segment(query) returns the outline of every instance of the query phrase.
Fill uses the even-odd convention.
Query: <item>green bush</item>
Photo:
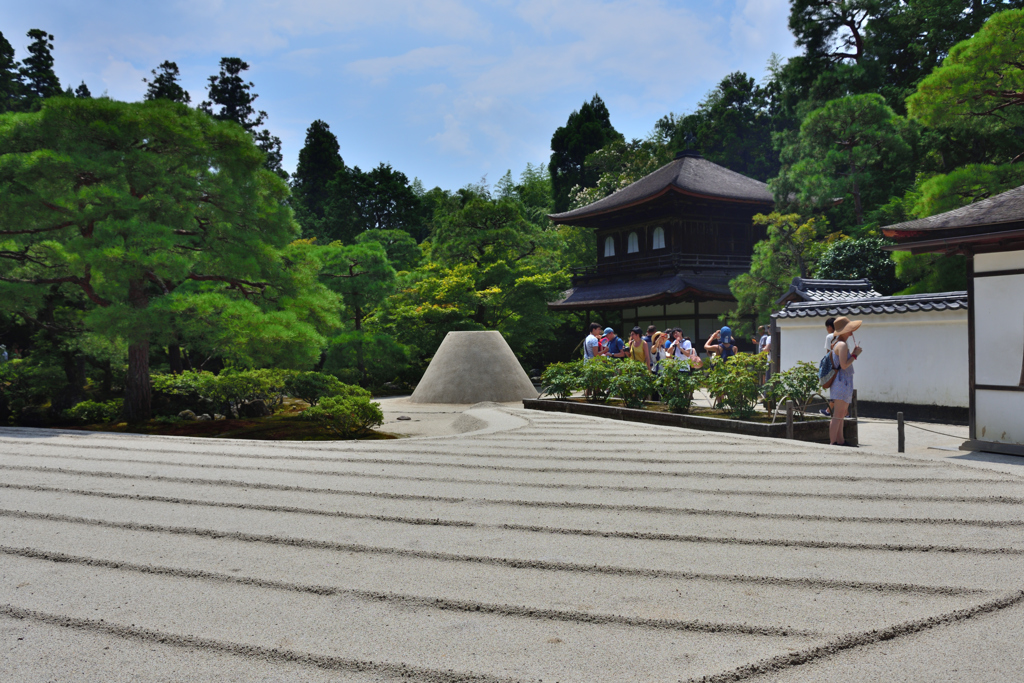
[[[188,371],[175,375],[154,375],[152,379],[154,391],[185,398],[192,405],[198,408],[202,402],[212,403],[217,412],[228,414],[244,402],[262,400],[272,407],[280,404],[285,392],[285,383],[294,371],[273,369],[239,370],[228,369],[218,375],[203,371]]]
[[[655,384],[662,401],[675,413],[688,413],[692,404],[694,392],[702,387],[703,373],[691,371],[680,371],[684,364],[682,360],[668,359],[661,362],[661,372],[657,377]]]
[[[81,402],[63,412],[64,418],[83,424],[97,424],[107,422],[115,422],[120,418],[123,412],[123,399],[116,399],[103,402],[88,400]]]
[[[285,380],[284,387],[285,392],[290,396],[304,400],[311,406],[316,406],[322,397],[337,395],[345,385],[335,376],[317,372],[299,372],[292,375]]]
[[[655,384],[656,376],[650,371],[645,363],[631,359],[626,359],[618,364],[618,373],[610,380],[610,393],[621,399],[628,408],[642,408],[645,402],[655,390]]]
[[[800,361],[790,369],[775,374],[767,381],[763,390],[766,399],[775,404],[781,404],[787,399],[791,399],[802,417],[805,413],[808,405],[816,396],[821,397],[821,391],[818,375],[818,366],[812,363],[804,361]]]
[[[354,391],[344,395],[324,397],[317,406],[310,407],[301,414],[302,419],[318,422],[344,438],[353,438],[383,423],[383,416],[379,403],[370,401],[369,393],[356,387],[351,387],[363,392],[363,396]]]
[[[559,362],[549,365],[541,375],[541,381],[543,388],[542,395],[551,395],[560,400],[566,400],[572,393],[580,388],[580,367],[584,361],[576,361],[574,362]]]
[[[14,359],[0,365],[0,403],[4,403],[9,411],[17,417],[25,407],[34,406],[42,406],[50,403],[55,395],[62,390],[68,381],[62,369],[54,365],[45,365],[37,363],[34,359]]]
[[[767,363],[767,353],[749,354],[740,353],[725,361],[717,357],[711,360],[710,365],[705,373],[704,383],[711,395],[735,417],[746,418],[753,414],[760,394],[759,378]]]
[[[584,361],[580,361],[579,372],[579,388],[588,392],[588,400],[592,402],[606,402],[610,391],[611,382],[615,375],[616,369],[615,363],[607,357],[600,356]]]

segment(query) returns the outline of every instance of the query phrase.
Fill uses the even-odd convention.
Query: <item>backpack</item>
[[[835,379],[837,371],[833,364],[832,357],[832,352],[829,350],[819,363],[818,377],[820,385],[822,389],[828,389],[833,383]]]

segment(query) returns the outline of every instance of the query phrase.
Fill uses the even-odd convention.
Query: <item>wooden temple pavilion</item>
[[[923,253],[964,254],[968,264],[968,339],[967,358],[952,356],[944,360],[949,363],[968,363],[969,438],[960,449],[1024,456],[1024,185],[981,201],[941,214],[885,227],[882,233],[898,243],[889,249]],[[942,367],[922,363],[915,371],[923,375],[944,371]]]
[[[598,322],[621,318],[623,333],[634,326],[681,327],[692,340],[704,339],[720,326],[719,315],[734,309],[736,302],[729,288],[729,280],[749,270],[754,244],[766,237],[766,227],[753,225],[752,216],[772,211],[773,197],[767,185],[708,161],[695,152],[680,152],[672,162],[622,189],[587,206],[549,216],[557,224],[594,228],[597,245],[597,265],[573,274],[572,287],[561,300],[549,303],[549,310],[590,311]]]

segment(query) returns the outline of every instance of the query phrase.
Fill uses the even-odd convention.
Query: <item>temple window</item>
[[[612,236],[608,236],[605,241],[604,252],[604,257],[611,257],[615,256],[615,250],[614,239]]]
[[[653,249],[664,249],[666,245],[665,244],[665,233],[663,227],[656,227],[653,232]]]
[[[636,232],[631,232],[628,237],[628,242],[627,253],[637,253],[639,250],[638,241],[638,237]]]

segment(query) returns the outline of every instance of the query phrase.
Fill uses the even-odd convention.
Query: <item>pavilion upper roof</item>
[[[603,216],[633,207],[672,192],[703,198],[731,202],[769,204],[773,203],[773,196],[767,184],[735,172],[707,160],[698,154],[690,152],[681,152],[676,159],[641,179],[592,204],[570,211],[548,216],[557,224],[582,224],[590,217]]]

